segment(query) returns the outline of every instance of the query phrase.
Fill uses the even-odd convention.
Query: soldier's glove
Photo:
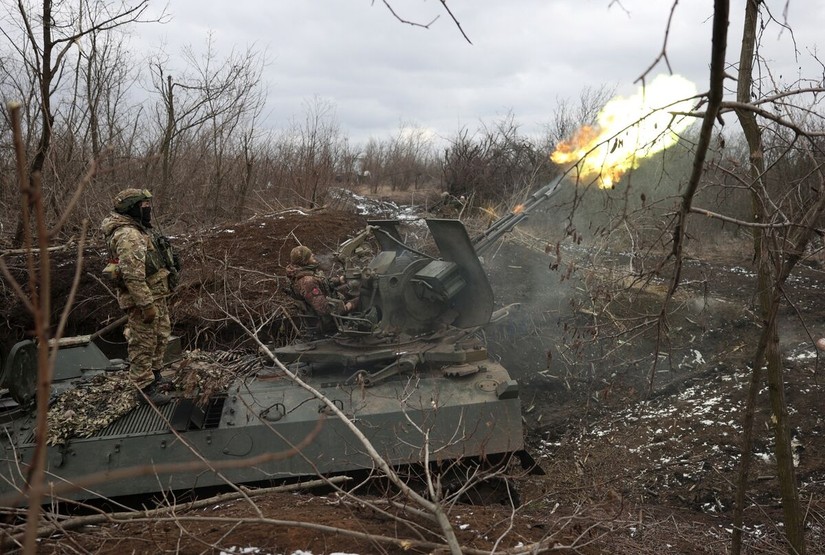
[[[157,310],[154,305],[149,305],[142,308],[143,322],[144,324],[148,324],[152,323],[155,319],[157,315]]]

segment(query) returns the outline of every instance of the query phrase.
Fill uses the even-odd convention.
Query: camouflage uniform
[[[312,310],[320,316],[329,315],[332,311],[328,299],[331,292],[326,278],[318,273],[316,267],[312,266],[298,266],[291,264],[286,267],[286,275],[291,281],[293,292],[299,297],[306,301]]]
[[[305,301],[320,319],[322,331],[332,331],[335,327],[331,315],[335,313],[346,313],[348,308],[354,310],[358,303],[355,298],[348,300],[349,308],[344,302],[346,297],[354,296],[348,284],[341,284],[342,279],[334,280],[327,279],[319,270],[311,252],[307,247],[299,246],[292,250],[290,254],[290,263],[286,269],[286,275],[290,279],[292,290],[295,296]],[[333,299],[339,303],[338,308],[331,300]]]
[[[116,259],[120,277],[118,281],[117,293],[119,306],[128,314],[127,335],[131,379],[142,389],[154,382],[153,370],[161,369],[171,329],[167,300],[169,289],[168,280],[169,272],[159,254],[155,235],[132,216],[114,211],[101,224],[111,256]],[[150,196],[149,192],[136,189],[127,189],[116,196],[115,201],[116,206],[124,199],[145,193]],[[144,311],[153,305],[156,312],[154,320],[149,323],[144,323]]]

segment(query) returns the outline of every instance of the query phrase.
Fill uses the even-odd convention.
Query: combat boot
[[[171,378],[163,377],[160,370],[153,370],[154,377],[155,379],[154,384],[161,387],[166,389],[171,388],[174,382]]]
[[[171,397],[159,391],[155,382],[151,383],[140,390],[135,392],[135,397],[138,403],[150,403],[159,406],[167,404],[171,401]]]

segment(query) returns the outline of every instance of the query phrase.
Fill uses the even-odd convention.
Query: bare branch
[[[411,21],[403,18],[396,12],[388,0],[381,0],[385,6],[390,12],[399,22],[416,27],[429,28],[440,16],[436,16],[431,22],[424,24],[420,23]]]
[[[78,245],[78,249],[75,272],[68,296],[58,323],[57,329],[54,335],[54,339],[60,339],[63,335],[71,309],[74,305],[74,301],[79,287],[83,264],[83,252],[85,244],[86,233],[88,225],[88,220],[84,220]],[[53,358],[57,355],[57,347],[52,354]],[[54,365],[54,359],[50,364]]]
[[[469,44],[473,44],[463,29],[459,21],[452,12],[447,5],[447,0],[440,0],[444,8],[450,16],[453,21],[465,39]]]
[[[716,213],[705,209],[694,207],[690,207],[691,212],[703,215],[722,221],[734,224],[743,227],[755,228],[772,229],[798,227],[801,225],[793,222],[771,223],[766,223],[750,222]],[[815,229],[816,232],[823,233],[822,229]]]
[[[94,178],[97,173],[97,162],[93,160],[86,174],[79,182],[70,200],[63,211],[60,218],[50,231],[50,235],[53,239],[65,223],[68,217],[72,212],[77,203],[80,199],[86,187]]]
[[[695,151],[692,172],[682,198],[682,204],[675,223],[672,254],[675,258],[675,267],[668,295],[672,295],[679,284],[682,265],[682,254],[686,235],[687,217],[704,169],[704,163],[710,143],[714,124],[722,103],[724,90],[724,69],[729,11],[729,4],[727,0],[715,0],[714,7],[712,47],[710,70],[710,87],[707,110],[703,120],[698,143]]]
[[[664,60],[669,73],[673,73],[667,54],[667,47],[669,38],[669,34],[671,27],[674,14],[679,0],[674,0],[672,4],[666,25],[662,48],[659,54],[653,61],[648,68],[644,70],[642,74],[633,83],[645,83],[647,75],[656,67],[661,60]]]

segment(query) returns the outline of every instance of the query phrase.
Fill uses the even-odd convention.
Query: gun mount
[[[357,277],[360,284],[359,314],[334,317],[338,332],[334,337],[273,349],[282,362],[300,364],[309,369],[335,366],[350,374],[349,381],[371,386],[391,376],[429,365],[467,364],[487,358],[486,348],[475,333],[486,325],[505,316],[511,307],[494,312],[494,296],[479,256],[504,235],[527,218],[529,214],[556,192],[561,182],[560,177],[534,193],[517,209],[496,221],[472,241],[463,225],[459,220],[425,219],[438,255],[426,254],[404,243],[395,220],[371,221],[365,231],[344,245],[360,244],[368,232],[372,233],[381,250]]]

